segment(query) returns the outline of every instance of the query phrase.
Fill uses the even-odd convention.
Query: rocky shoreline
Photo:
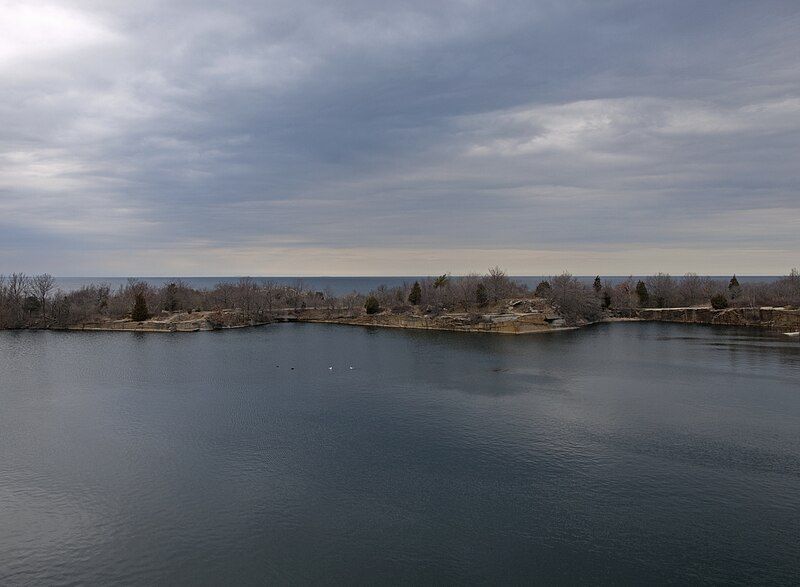
[[[690,307],[688,308],[673,308],[641,309],[637,311],[639,319],[649,321],[661,321],[694,324],[721,325],[745,327],[753,327],[777,330],[784,332],[792,332],[800,329],[800,309],[793,309],[769,307],[751,307],[716,309],[705,307]]]
[[[275,320],[261,321],[256,321],[245,317],[242,312],[235,310],[218,310],[220,311],[181,312],[142,321],[135,321],[128,318],[124,319],[99,321],[67,326],[52,329],[74,331],[108,331],[131,332],[160,332],[164,333],[179,332],[196,332],[249,327],[270,324]]]
[[[647,308],[613,313],[597,321],[567,325],[564,319],[550,308],[538,307],[513,301],[501,311],[485,313],[449,312],[433,315],[407,312],[403,313],[384,312],[370,315],[334,309],[289,309],[277,311],[264,320],[249,319],[239,310],[222,310],[202,312],[182,312],[138,322],[128,319],[101,321],[69,326],[58,329],[73,331],[156,332],[164,333],[181,332],[199,332],[259,326],[280,322],[296,322],[319,323],[372,327],[520,335],[564,331],[599,323],[637,321],[730,326],[768,329],[794,335],[800,328],[800,310],[774,307],[714,309],[707,307],[669,308]]]

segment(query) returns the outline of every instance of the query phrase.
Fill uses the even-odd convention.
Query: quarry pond
[[[32,331],[0,331],[0,584],[205,584],[441,582],[670,582],[793,583],[800,572],[800,340],[772,332],[681,324],[642,322],[605,324],[529,337],[295,323],[171,336],[136,333]]]

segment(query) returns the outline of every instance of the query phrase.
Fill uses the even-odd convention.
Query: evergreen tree
[[[24,298],[23,307],[24,311],[31,315],[37,312],[41,309],[40,303],[36,296],[29,295]]]
[[[639,280],[636,286],[636,293],[638,297],[639,301],[639,305],[642,307],[646,306],[649,300],[649,294],[646,285],[643,281]]]
[[[741,287],[735,274],[734,274],[731,279],[728,286],[729,293],[732,300],[738,298],[742,292]]]
[[[377,314],[380,310],[380,306],[379,302],[375,296],[369,295],[365,302],[365,310],[367,314]]]
[[[488,302],[488,293],[484,284],[483,283],[479,283],[476,288],[476,300],[477,304],[481,307],[485,306]]]
[[[608,310],[611,306],[612,302],[612,297],[609,291],[607,289],[603,294],[603,307]]]
[[[596,294],[599,295],[602,289],[602,284],[600,276],[596,276],[596,277],[593,284],[593,288]]]
[[[408,302],[415,306],[420,304],[422,298],[422,294],[420,285],[418,281],[415,281],[408,297]]]
[[[551,290],[551,286],[549,282],[545,280],[540,282],[537,286],[535,290],[535,297],[545,298],[548,296]]]
[[[433,287],[437,289],[447,286],[449,282],[449,274],[444,274],[439,276],[434,280]]]
[[[728,301],[725,295],[721,293],[711,297],[710,301],[713,309],[724,309],[728,307]]]
[[[132,320],[139,322],[146,321],[149,317],[149,311],[143,293],[139,292],[135,294],[135,300],[131,315]]]

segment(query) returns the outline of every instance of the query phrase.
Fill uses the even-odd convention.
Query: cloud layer
[[[800,262],[800,6],[795,2],[407,2],[236,2],[140,1],[131,3],[4,1],[0,30],[0,273],[16,269],[83,275],[166,274],[412,274],[480,270],[496,262],[519,274],[543,274],[568,268],[578,273],[626,274],[656,271],[765,274],[782,273]]]

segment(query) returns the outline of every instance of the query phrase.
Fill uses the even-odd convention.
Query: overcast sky
[[[796,1],[448,1],[199,1],[0,1],[0,273],[18,270],[66,275],[408,275],[476,271],[498,264],[515,274],[548,274],[567,269],[578,274],[706,273],[781,274],[800,264],[800,3]]]

